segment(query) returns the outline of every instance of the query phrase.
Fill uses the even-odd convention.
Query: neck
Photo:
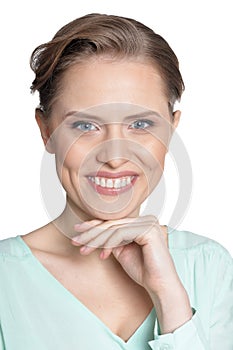
[[[81,210],[81,208],[77,208],[73,202],[68,198],[67,197],[66,205],[64,210],[59,217],[54,220],[53,223],[57,229],[61,233],[65,236],[71,239],[75,236],[77,236],[77,232],[74,229],[74,225],[86,221],[94,220],[96,219],[104,221],[109,220],[116,220],[124,218],[124,217],[117,215],[116,218],[112,214],[108,219],[107,215],[105,218],[97,218],[86,212]],[[130,217],[139,217],[140,208],[141,207],[137,208],[131,213],[126,216]]]
[[[74,229],[74,225],[81,222],[95,219],[97,218],[91,216],[75,207],[69,199],[68,197],[65,208],[61,215],[52,222],[51,222],[54,240],[54,244],[61,248],[63,247],[65,251],[69,252],[69,254],[73,254],[73,253],[86,261],[97,260],[101,262],[101,260],[99,257],[101,250],[97,249],[92,253],[88,256],[82,256],[79,252],[79,248],[72,245],[71,240],[73,237],[77,236],[77,232]],[[130,215],[130,217],[138,217],[140,208]],[[111,255],[114,260],[116,259]],[[107,259],[108,261],[111,259]]]
[[[88,220],[92,220],[89,218],[81,218],[81,216],[77,215],[75,212],[67,202],[64,210],[59,217],[54,220],[53,223],[56,229],[62,234],[70,239],[77,235],[77,233],[74,229],[74,225],[82,222]]]

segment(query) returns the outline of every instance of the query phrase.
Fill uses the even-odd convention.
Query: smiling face
[[[67,201],[78,217],[84,220],[96,218],[107,220],[138,215],[141,204],[157,185],[163,172],[165,156],[172,132],[178,123],[180,112],[174,112],[173,122],[166,95],[164,83],[157,70],[151,64],[128,60],[114,61],[99,58],[91,60],[84,64],[77,64],[70,67],[62,77],[59,93],[53,105],[52,112],[47,123],[37,115],[37,120],[44,138],[48,150],[56,154],[56,165],[59,178],[67,194]]]

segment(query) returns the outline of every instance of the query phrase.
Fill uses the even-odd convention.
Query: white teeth
[[[125,187],[126,185],[126,179],[121,179],[121,182],[120,187]]]
[[[113,188],[113,180],[111,179],[107,179],[106,183],[106,187],[109,188]]]
[[[100,178],[100,186],[102,187],[106,187],[105,184],[106,186],[106,182],[104,178]]]
[[[102,187],[113,188],[118,189],[126,186],[130,184],[134,177],[135,176],[125,176],[127,177],[117,178],[112,178],[94,177],[89,177],[90,180],[97,185],[101,186]]]
[[[90,178],[94,180],[93,181],[96,185],[100,185],[100,180],[97,176],[96,178]]]
[[[116,189],[121,187],[121,179],[115,179],[114,184],[114,188],[116,188]]]

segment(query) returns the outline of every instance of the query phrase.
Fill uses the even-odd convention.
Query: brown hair
[[[58,31],[52,40],[37,47],[32,53],[31,58],[30,65],[36,76],[31,87],[31,92],[39,91],[40,102],[40,106],[47,115],[51,112],[51,108],[58,91],[59,83],[62,75],[66,69],[75,63],[84,61],[93,56],[107,55],[113,58],[144,58],[149,61],[157,67],[165,83],[166,91],[169,103],[169,106],[172,110],[175,101],[180,100],[184,88],[184,84],[179,69],[178,59],[166,41],[152,30],[136,20],[113,15],[97,14],[90,14],[79,18],[67,24]]]

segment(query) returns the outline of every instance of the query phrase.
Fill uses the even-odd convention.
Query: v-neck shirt
[[[169,228],[168,233],[169,249],[181,280],[188,293],[194,312],[194,316],[191,320],[171,334],[160,335],[155,309],[153,309],[127,342],[115,334],[91,311],[59,282],[41,263],[32,253],[30,249],[20,236],[13,237],[0,241],[0,350],[92,350],[96,349],[107,350],[128,350],[171,349],[184,350],[188,345],[189,350],[216,349],[233,350],[233,270],[232,259],[226,249],[214,241],[187,231],[180,231]]]

